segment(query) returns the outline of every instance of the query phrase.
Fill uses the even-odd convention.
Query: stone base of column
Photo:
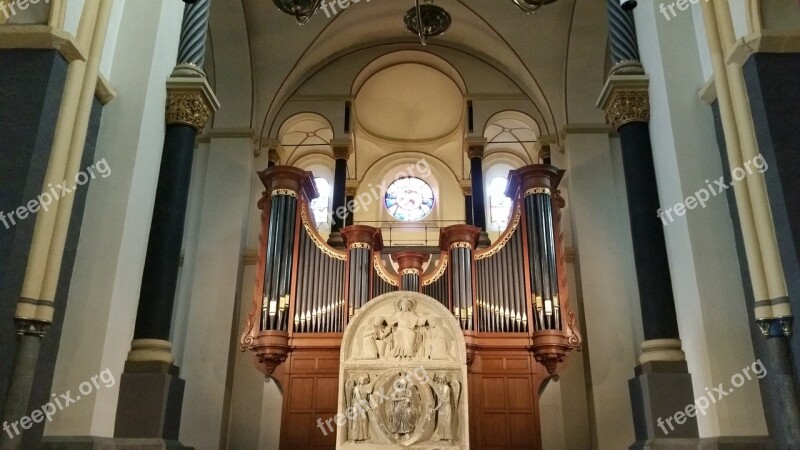
[[[163,441],[168,443],[178,445],[185,381],[179,378],[177,366],[161,361],[132,361],[128,359],[120,381],[120,391],[115,424],[115,438],[136,439],[146,441]]]
[[[90,436],[45,436],[37,448],[41,450],[138,450],[193,450],[194,448],[181,445],[179,442],[160,439],[140,439],[110,438]]]
[[[630,449],[697,449],[699,433],[696,418],[697,413],[693,406],[688,411],[692,418],[687,413],[687,406],[694,405],[694,398],[691,378],[685,361],[649,361],[635,367],[635,377],[629,380],[629,386],[636,441]]]
[[[334,231],[330,233],[327,243],[331,246],[338,249],[345,249],[346,245],[343,237],[341,233],[342,232]]]

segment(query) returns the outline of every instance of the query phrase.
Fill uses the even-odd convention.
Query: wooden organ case
[[[557,189],[564,172],[550,165],[532,165],[510,172],[507,194],[514,202],[508,228],[489,248],[476,249],[480,229],[464,224],[441,229],[437,265],[423,273],[430,251],[409,249],[399,252],[385,252],[380,229],[355,224],[341,230],[347,247],[341,250],[328,246],[317,232],[308,203],[317,196],[312,173],[279,165],[258,173],[266,189],[258,204],[262,214],[257,276],[252,308],[241,336],[242,349],[253,351],[256,367],[279,382],[284,393],[280,441],[282,449],[335,449],[336,431],[320,425],[337,414],[340,347],[344,328],[363,305],[381,294],[401,290],[420,292],[443,304],[458,320],[467,343],[470,449],[541,449],[538,403],[541,384],[558,371],[568,351],[581,348],[582,339],[569,301],[560,218],[564,202]],[[399,270],[388,268],[383,253],[390,253]]]

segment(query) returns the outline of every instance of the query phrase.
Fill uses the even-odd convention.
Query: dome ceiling
[[[367,132],[381,139],[399,141],[407,140],[426,141],[439,139],[454,132],[462,121],[464,100],[460,90],[453,81],[437,70],[421,64],[400,64],[383,70],[374,75],[366,81],[356,96],[355,105],[355,113],[360,126]]]

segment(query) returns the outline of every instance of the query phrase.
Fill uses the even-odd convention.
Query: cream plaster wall
[[[114,57],[111,81],[119,91],[119,97],[104,109],[97,145],[96,159],[106,159],[113,172],[109,178],[90,184],[82,232],[73,277],[52,390],[64,393],[108,367],[118,383],[112,388],[104,389],[70,407],[69,414],[59,414],[45,429],[47,435],[80,435],[113,436],[119,381],[132,337],[146,247],[140,243],[147,242],[164,137],[165,80],[173,67],[176,56],[183,3],[152,0],[125,2]]]
[[[679,328],[696,398],[723,382],[729,389],[731,376],[753,363],[754,359],[748,326],[754,326],[747,319],[730,214],[724,194],[710,199],[706,208],[690,210],[665,228]],[[674,205],[721,176],[723,169],[717,145],[711,108],[698,98],[697,93],[705,81],[698,53],[692,16],[680,15],[665,23],[651,4],[641,2],[635,13],[645,69],[650,75],[651,113],[650,127],[661,205],[666,208]],[[766,435],[766,427],[761,407],[761,399],[757,383],[751,382],[739,388],[697,418],[701,437],[752,435]]]

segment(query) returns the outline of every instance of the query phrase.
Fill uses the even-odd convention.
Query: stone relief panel
[[[413,292],[394,292],[373,299],[355,316],[345,331],[341,352],[339,411],[335,421],[337,426],[337,449],[402,449],[406,448],[455,449],[468,448],[466,349],[463,336],[452,314],[434,299]]]

